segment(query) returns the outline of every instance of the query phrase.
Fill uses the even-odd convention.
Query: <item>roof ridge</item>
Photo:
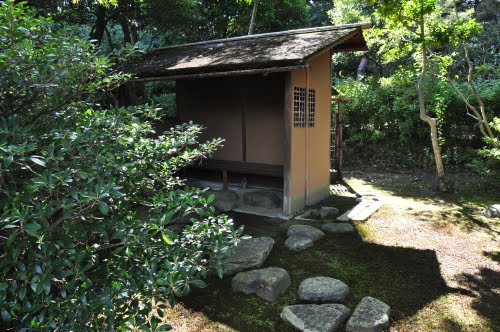
[[[281,31],[277,32],[272,32],[233,37],[222,39],[216,39],[212,40],[189,43],[173,45],[152,49],[151,52],[160,50],[169,49],[188,46],[203,45],[211,44],[215,43],[228,42],[242,40],[263,38],[271,36],[278,36],[298,34],[314,32],[322,31],[337,30],[342,29],[357,28],[366,29],[371,27],[373,25],[369,22],[360,22],[358,23],[339,25],[322,26],[318,27],[297,29]]]

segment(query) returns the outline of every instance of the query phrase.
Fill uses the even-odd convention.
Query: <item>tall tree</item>
[[[254,0],[253,3],[253,7],[252,14],[249,26],[248,35],[254,34],[253,33],[255,26],[255,20],[257,13],[258,8],[259,0]]]

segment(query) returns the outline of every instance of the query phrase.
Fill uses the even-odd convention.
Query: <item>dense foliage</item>
[[[150,122],[156,118],[157,108],[147,105],[128,108],[103,108],[97,102],[105,90],[122,82],[124,75],[112,72],[109,59],[96,55],[90,43],[53,30],[51,19],[37,17],[22,4],[0,4],[0,143],[0,289],[1,317],[5,329],[28,330],[103,330],[140,328],[144,330],[165,329],[162,307],[189,293],[191,287],[205,287],[204,279],[211,270],[223,274],[221,261],[238,236],[227,216],[218,216],[210,205],[214,197],[206,197],[201,190],[185,187],[177,172],[185,166],[210,155],[222,142],[218,139],[199,144],[200,125],[188,124],[178,126],[165,133],[154,133]]]
[[[346,161],[360,161],[394,166],[429,167],[432,159],[430,141],[425,127],[419,120],[417,85],[422,67],[422,57],[420,45],[424,42],[427,55],[427,72],[423,80],[423,94],[427,113],[437,120],[439,141],[445,165],[457,169],[467,168],[485,174],[492,174],[499,170],[498,153],[498,138],[500,133],[494,129],[500,115],[500,99],[498,61],[498,15],[491,13],[496,4],[489,0],[475,2],[438,0],[407,1],[389,0],[359,2],[350,0],[337,0],[329,14],[334,23],[344,23],[362,20],[371,20],[375,27],[365,34],[371,50],[363,55],[369,60],[368,65],[362,69],[359,56],[347,54],[334,57],[334,78],[337,83],[337,88],[343,95],[356,98],[353,102],[346,104]],[[424,13],[424,40],[419,35],[418,22],[420,12]],[[485,117],[481,117],[478,96],[482,100]],[[491,128],[492,135],[483,135],[485,125]],[[465,52],[466,47],[469,51],[470,67]],[[477,97],[471,87],[478,91]],[[461,91],[462,97],[453,87]],[[357,70],[358,78],[353,79]]]

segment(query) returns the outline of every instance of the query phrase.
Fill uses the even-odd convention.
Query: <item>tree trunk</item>
[[[256,17],[259,0],[254,0],[252,14],[250,23],[248,33],[248,35],[254,34],[253,33],[255,26],[255,19]]]
[[[110,32],[108,28],[105,28],[105,30],[107,42],[111,52],[114,50],[114,46],[112,41],[112,37]]]
[[[96,19],[95,23],[94,28],[91,34],[91,39],[96,40],[96,44],[99,45],[101,44],[106,27],[107,22],[106,21],[106,7],[99,5],[96,12]]]
[[[359,64],[357,71],[356,80],[359,81],[361,80],[366,70],[368,62],[368,59],[366,55],[364,55]]]
[[[436,163],[437,179],[437,187],[441,192],[445,192],[448,190],[445,178],[444,167],[442,161],[440,148],[438,140],[438,135],[436,119],[429,116],[426,112],[424,93],[424,89],[423,86],[427,71],[427,54],[426,45],[424,41],[425,34],[424,29],[424,23],[423,12],[420,22],[420,35],[422,42],[421,46],[422,66],[421,74],[418,83],[418,96],[420,115],[421,120],[427,123],[431,130],[431,139],[435,162]]]
[[[126,45],[128,43],[132,43],[132,40],[128,23],[126,18],[123,14],[120,19],[120,24],[122,29],[124,41],[124,45]]]

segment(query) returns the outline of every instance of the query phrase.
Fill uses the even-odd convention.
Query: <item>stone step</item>
[[[340,222],[357,221],[363,221],[367,219],[383,205],[383,203],[379,201],[364,200],[359,203],[353,208],[349,210],[337,218],[336,220]]]
[[[357,332],[361,331],[368,332],[380,332],[389,327],[390,306],[379,300],[369,296],[364,298],[363,298],[355,309],[352,315],[349,319],[346,325],[346,332]]]
[[[245,294],[254,294],[268,301],[273,301],[283,294],[284,294],[291,284],[290,276],[286,270],[278,267],[269,267],[267,268],[254,270],[238,273],[232,280],[231,284],[234,292],[241,292]]]
[[[350,310],[342,304],[324,304],[320,305],[316,304],[302,304],[300,305],[293,305],[284,307],[281,314],[281,318],[299,331],[310,332],[333,332],[337,330],[340,325],[342,325],[349,316]]]
[[[256,238],[241,239],[236,247],[234,247],[230,256],[224,260],[223,264],[226,270],[226,275],[233,275],[239,272],[260,268],[264,262],[266,260],[274,245],[274,240],[269,237],[258,237]]]

